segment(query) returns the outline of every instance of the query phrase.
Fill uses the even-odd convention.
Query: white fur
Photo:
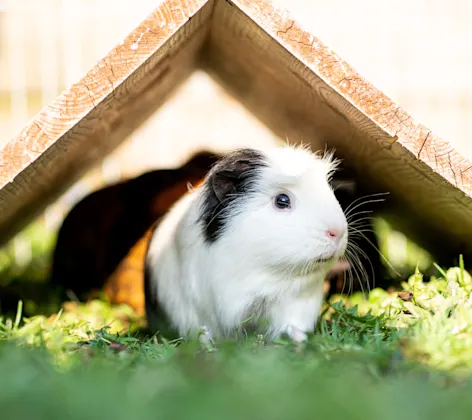
[[[160,303],[181,335],[196,335],[204,324],[214,338],[233,337],[240,323],[252,316],[256,319],[267,318],[269,323],[266,335],[270,340],[285,332],[296,341],[304,340],[307,332],[313,332],[322,304],[324,278],[337,259],[344,254],[347,242],[347,222],[342,210],[328,182],[336,163],[329,154],[318,156],[307,149],[285,146],[264,151],[269,163],[268,167],[262,169],[262,179],[254,187],[255,196],[240,204],[229,217],[229,226],[215,243],[205,243],[199,219],[201,187],[192,190],[177,202],[162,221],[151,239],[146,262],[151,270],[150,278]],[[291,209],[282,211],[274,206],[274,197],[280,193],[288,193],[293,200]],[[341,229],[346,233],[338,243],[326,235],[327,229]],[[312,262],[318,258],[325,258],[332,255],[336,258],[328,263]],[[264,305],[256,307],[262,301]]]

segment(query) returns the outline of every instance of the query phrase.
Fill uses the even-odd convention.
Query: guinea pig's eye
[[[280,194],[276,196],[275,199],[274,203],[277,208],[282,209],[289,209],[291,206],[291,202],[290,197],[286,194]]]

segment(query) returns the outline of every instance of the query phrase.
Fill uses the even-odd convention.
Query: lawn
[[[322,319],[308,343],[297,346],[283,339],[273,343],[265,343],[257,336],[234,342],[219,342],[216,347],[202,347],[197,343],[166,341],[164,337],[150,337],[139,318],[127,307],[110,307],[106,302],[97,300],[87,304],[69,303],[52,315],[53,305],[33,307],[31,302],[19,302],[16,312],[0,319],[0,419],[171,419],[175,418],[210,419],[304,419],[472,419],[472,296],[472,277],[460,267],[445,269],[432,266],[433,277],[424,278],[420,271],[424,264],[403,282],[401,292],[389,293],[379,289],[373,289],[365,300],[362,295],[334,296],[325,306]],[[28,277],[39,284],[41,275],[46,269],[47,246],[41,247],[47,240],[34,241],[35,257],[23,271],[10,262],[11,250],[6,250],[0,257],[3,284],[13,284],[12,278]],[[36,315],[25,317],[26,308]]]

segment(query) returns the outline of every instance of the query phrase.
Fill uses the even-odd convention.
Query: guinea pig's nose
[[[331,239],[337,241],[338,241],[344,236],[346,229],[343,227],[336,227],[338,228],[331,227],[333,228],[329,228],[326,232],[326,235]]]

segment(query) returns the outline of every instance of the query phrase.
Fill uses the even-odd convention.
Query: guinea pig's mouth
[[[322,271],[326,268],[325,265],[334,266],[338,258],[338,256],[334,253],[331,255],[320,257],[313,258],[309,260],[303,260],[295,262],[295,267],[291,264],[290,269],[292,274],[306,275]]]
[[[308,262],[303,262],[296,271],[300,270],[298,274],[303,275],[307,275],[318,272],[324,269],[326,264],[335,265],[336,257],[333,253],[333,255],[325,257],[321,257],[313,259]]]

